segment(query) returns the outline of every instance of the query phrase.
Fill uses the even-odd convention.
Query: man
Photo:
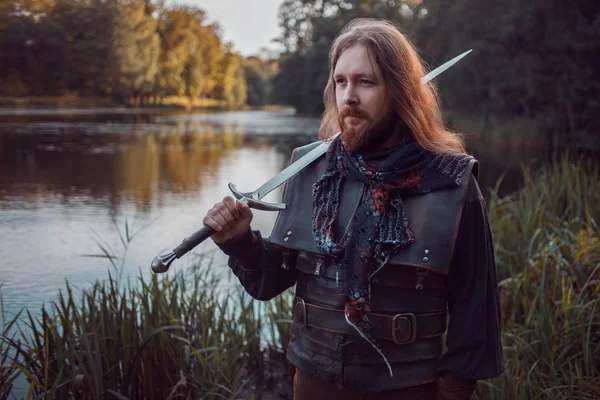
[[[280,213],[270,238],[264,240],[259,232],[249,230],[253,214],[245,204],[228,197],[209,211],[202,222],[218,231],[211,237],[230,258],[229,265],[249,293],[259,300],[269,300],[296,283],[291,336],[286,358],[295,366],[294,399],[469,399],[477,381],[499,375],[504,369],[500,335],[500,311],[492,243],[485,204],[476,181],[477,162],[466,154],[461,137],[444,129],[434,86],[419,83],[425,72],[418,55],[404,36],[391,23],[358,19],[345,28],[332,44],[330,77],[324,95],[326,109],[319,134],[324,141],[340,131],[325,155],[287,182],[283,198],[289,209]],[[308,152],[316,143],[293,150],[292,162]],[[442,334],[446,333],[447,352],[443,353]]]

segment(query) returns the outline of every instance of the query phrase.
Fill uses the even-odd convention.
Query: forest
[[[424,61],[432,68],[468,49],[474,50],[468,59],[438,83],[445,114],[450,121],[468,116],[483,132],[498,121],[508,122],[512,131],[535,131],[539,137],[577,148],[599,148],[600,80],[596,75],[600,65],[600,13],[596,0],[578,0],[567,3],[556,0],[507,1],[489,0],[283,0],[279,10],[280,36],[274,39],[284,51],[274,57],[244,57],[232,51],[231,43],[224,43],[220,26],[206,23],[206,13],[199,9],[144,0],[17,0],[0,4],[0,95],[19,96],[53,96],[71,94],[82,96],[107,96],[125,103],[134,98],[141,104],[158,102],[167,95],[215,99],[230,107],[278,104],[293,106],[301,114],[319,116],[323,110],[322,94],[328,75],[328,51],[333,40],[345,24],[358,16],[393,20],[418,48]]]
[[[474,49],[467,59],[438,81],[440,94],[446,115],[465,115],[480,122],[478,128],[484,131],[498,121],[520,121],[512,128],[538,131],[545,138],[558,138],[558,144],[584,148],[599,148],[600,83],[597,74],[600,69],[600,7],[596,0],[579,0],[568,2],[549,0],[516,1],[486,0],[285,0],[280,8],[281,42],[286,50],[279,60],[279,72],[274,81],[275,92],[279,94],[281,102],[293,105],[301,113],[320,114],[323,108],[322,91],[328,77],[328,51],[332,41],[345,24],[357,17],[370,17],[395,21],[399,29],[407,35],[420,52],[422,59],[432,68],[469,49]]]
[[[221,100],[231,107],[245,105],[247,98],[243,57],[231,50],[231,44],[223,43],[219,26],[205,23],[205,13],[198,8],[180,6],[168,7],[161,3],[153,3],[147,0],[21,0],[14,2],[3,2],[0,11],[0,81],[0,95],[54,96],[74,93],[79,96],[107,96],[125,103],[134,98],[143,103],[156,102],[165,96],[207,97]]]

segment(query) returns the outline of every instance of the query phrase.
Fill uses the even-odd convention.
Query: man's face
[[[336,102],[343,142],[346,148],[352,152],[364,147],[377,146],[376,142],[385,140],[382,136],[390,132],[382,132],[380,128],[390,120],[391,110],[386,94],[386,88],[380,68],[370,56],[368,48],[361,44],[355,44],[342,52],[336,64],[334,72]]]

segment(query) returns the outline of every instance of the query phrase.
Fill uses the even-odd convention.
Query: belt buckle
[[[416,316],[412,313],[404,313],[402,314],[397,314],[393,317],[392,324],[392,338],[396,344],[408,344],[413,343],[416,339],[417,334],[416,323]],[[410,330],[409,334],[407,338],[399,338],[398,335],[399,329],[396,322],[400,320],[407,320],[410,326]]]
[[[299,304],[303,305],[302,306],[302,321],[298,321],[303,327],[307,327],[307,313],[306,304],[304,300],[298,297],[296,297],[296,305]]]

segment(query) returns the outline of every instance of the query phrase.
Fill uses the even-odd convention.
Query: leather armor
[[[416,241],[397,253],[375,261],[377,265],[371,279],[371,310],[368,317],[385,355],[393,368],[392,378],[382,357],[345,321],[340,291],[343,286],[343,271],[339,262],[320,253],[312,236],[312,186],[325,172],[327,164],[326,157],[321,157],[288,181],[284,189],[283,200],[288,209],[279,213],[269,241],[282,247],[284,254],[283,269],[293,264],[298,270],[290,343],[287,350],[287,358],[293,365],[319,378],[362,393],[397,389],[433,382],[437,378],[436,365],[443,349],[442,336],[446,329],[446,311],[445,286],[470,176],[477,173],[477,160],[471,160],[460,187],[402,198],[403,204]],[[335,237],[342,235],[362,199],[365,187],[361,182],[346,179],[341,189],[339,215],[334,228]],[[313,143],[293,150],[292,162],[301,157],[319,143]]]

